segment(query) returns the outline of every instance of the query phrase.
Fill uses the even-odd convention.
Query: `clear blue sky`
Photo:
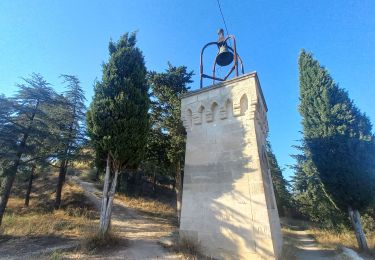
[[[16,90],[15,83],[20,81],[20,77],[27,76],[33,72],[40,72],[58,91],[62,90],[58,75],[63,73],[77,75],[81,81],[89,102],[93,94],[92,84],[96,78],[101,79],[101,64],[108,59],[108,43],[111,38],[117,40],[120,35],[128,31],[138,31],[138,45],[142,49],[149,70],[162,71],[166,68],[168,60],[175,65],[184,65],[198,73],[200,48],[207,42],[216,40],[216,30],[223,26],[216,0],[176,0],[162,1],[150,0],[114,1],[92,0],[88,1],[66,0],[31,1],[4,0],[0,1],[0,92],[10,96]],[[298,144],[301,119],[297,111],[298,101],[298,81],[297,60],[300,49],[304,48],[313,52],[319,61],[328,68],[337,83],[346,89],[359,108],[367,113],[374,124],[375,120],[375,0],[355,0],[318,0],[248,1],[220,0],[230,33],[234,34],[238,41],[238,50],[244,61],[246,72],[257,70],[269,110],[270,139],[278,160],[282,168],[294,163],[290,155],[296,153],[291,146]],[[198,88],[199,84],[197,74],[192,88]],[[289,177],[291,170],[286,169],[284,173]]]

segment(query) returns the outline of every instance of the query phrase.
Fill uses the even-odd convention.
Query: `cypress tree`
[[[110,57],[108,62],[103,65],[103,73],[102,80],[96,83],[94,97],[90,109],[88,122],[91,139],[95,143],[94,147],[100,147],[100,153],[104,152],[106,155],[106,171],[104,180],[102,204],[101,209],[99,232],[100,236],[105,236],[109,228],[113,201],[117,182],[118,175],[125,169],[133,169],[137,168],[140,161],[143,157],[149,128],[149,119],[148,115],[149,103],[148,86],[146,80],[146,69],[142,53],[136,45],[136,33],[129,34],[127,33],[116,42],[109,42],[109,51]]]
[[[300,104],[299,108],[302,118],[304,140],[303,144],[306,149],[306,155],[316,169],[316,175],[321,183],[325,193],[335,207],[348,212],[358,241],[359,248],[367,250],[367,245],[361,224],[359,212],[369,206],[375,197],[375,181],[374,138],[371,124],[367,116],[360,112],[346,92],[335,83],[325,68],[321,66],[309,53],[302,51],[299,58],[300,98]]]
[[[293,168],[295,172],[292,178],[292,182],[293,200],[296,204],[299,214],[325,228],[340,230],[346,226],[348,222],[344,213],[335,206],[324,191],[324,188],[317,174],[316,169],[311,159],[308,155],[308,151],[302,147],[298,147],[304,154],[292,156],[296,159],[297,163]]]

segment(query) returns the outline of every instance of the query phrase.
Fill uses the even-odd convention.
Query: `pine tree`
[[[182,165],[184,165],[185,146],[186,134],[181,119],[181,96],[189,90],[188,84],[192,82],[191,78],[194,72],[188,72],[186,66],[175,67],[168,63],[168,69],[163,73],[150,72],[149,79],[152,91],[152,95],[155,100],[152,105],[151,116],[152,120],[152,124],[154,131],[159,131],[160,135],[165,132],[168,137],[169,141],[167,149],[167,158],[174,169],[176,197],[177,197],[177,212],[178,220],[180,217],[182,194]]]
[[[84,102],[85,100],[84,93],[80,85],[80,81],[76,76],[68,75],[61,75],[63,82],[67,84],[67,90],[63,96],[64,102],[56,108],[60,110],[55,113],[60,115],[60,137],[59,135],[60,143],[60,150],[57,156],[60,164],[58,182],[57,182],[54,208],[59,209],[61,202],[61,194],[68,166],[71,161],[77,159],[78,151],[85,138],[82,123],[84,119],[86,108]]]
[[[2,98],[1,119],[3,123],[0,129],[0,142],[3,146],[1,150],[6,151],[1,160],[2,174],[3,175],[0,192],[0,226],[6,207],[12,186],[16,176],[17,171],[25,155],[29,156],[34,154],[36,147],[35,142],[42,143],[44,139],[48,137],[48,115],[43,111],[42,107],[47,104],[53,104],[54,91],[50,87],[41,75],[37,74],[32,74],[30,78],[23,79],[24,83],[18,85],[19,90],[13,99],[6,99]],[[8,106],[7,110],[3,109],[3,105]],[[29,141],[33,138],[33,142]]]
[[[322,189],[335,207],[348,212],[353,225],[360,249],[368,250],[367,245],[360,221],[359,211],[368,207],[374,199],[375,193],[375,178],[374,137],[371,132],[372,126],[367,116],[360,112],[346,92],[335,83],[327,71],[308,53],[302,50],[299,60],[300,84],[300,103],[299,110],[302,116],[302,120],[304,140],[303,144],[307,151],[306,155],[316,169],[316,176],[322,185]]]
[[[148,86],[146,80],[146,69],[142,53],[136,45],[136,33],[129,34],[125,33],[117,43],[110,41],[109,46],[110,60],[103,65],[103,76],[101,81],[96,83],[95,90],[95,94],[90,109],[88,122],[91,139],[95,143],[93,147],[99,147],[101,152],[105,152],[106,156],[106,171],[104,179],[103,194],[101,210],[99,233],[101,236],[105,236],[109,228],[113,201],[117,182],[118,175],[125,169],[136,169],[140,161],[143,157],[149,128],[149,119],[148,115],[149,103]]]
[[[267,156],[271,174],[272,181],[275,193],[275,197],[278,210],[280,216],[284,216],[291,211],[292,207],[292,196],[288,190],[289,184],[283,176],[282,171],[272,150],[271,146],[269,142],[267,142]]]
[[[151,127],[147,142],[145,158],[142,162],[141,169],[142,167],[143,172],[152,177],[153,189],[154,192],[156,189],[156,180],[158,175],[174,176],[175,172],[171,170],[171,163],[168,157],[168,149],[170,145],[170,140],[168,134],[164,132],[159,128],[156,127],[152,118],[152,112],[151,115]],[[157,101],[153,101],[152,103]]]

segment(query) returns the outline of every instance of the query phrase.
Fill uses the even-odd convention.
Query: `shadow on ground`
[[[55,251],[56,250],[64,250],[76,247],[77,245],[77,240],[62,237],[58,236],[39,236],[31,237],[27,236],[23,237],[15,236],[8,236],[0,236],[0,250],[1,254],[0,259],[30,259],[34,255],[36,256],[42,254]],[[17,252],[17,255],[14,253]]]

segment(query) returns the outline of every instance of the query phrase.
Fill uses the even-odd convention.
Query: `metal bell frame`
[[[235,69],[236,76],[239,76],[238,63],[238,61],[240,61],[241,67],[241,73],[244,74],[244,68],[242,60],[238,54],[237,52],[236,45],[236,40],[234,36],[235,35],[229,35],[223,40],[222,41],[219,37],[219,40],[215,42],[210,42],[205,45],[204,46],[201,51],[200,58],[200,88],[204,87],[203,86],[203,78],[208,78],[213,80],[213,85],[215,84],[215,80],[220,81],[225,81],[231,74]],[[233,52],[233,59],[234,63],[228,73],[224,78],[220,78],[216,77],[216,67],[218,55],[216,55],[213,67],[213,72],[212,76],[203,73],[203,58],[204,50],[211,45],[216,45],[220,51],[220,45],[226,45],[227,48]],[[233,41],[233,48],[227,45],[227,41],[230,39],[234,40]]]

